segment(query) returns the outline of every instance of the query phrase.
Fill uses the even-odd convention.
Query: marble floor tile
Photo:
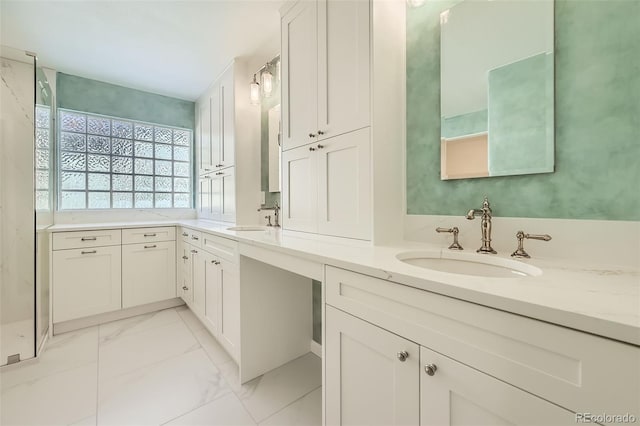
[[[186,325],[181,321],[166,324],[133,334],[127,334],[100,342],[99,349],[99,376],[101,380],[107,378],[120,375],[198,349],[200,345]]]
[[[257,422],[261,422],[301,397],[321,386],[321,359],[314,354],[309,353],[261,376],[243,385],[241,391],[236,393],[247,410]]]
[[[184,415],[165,424],[167,425],[181,426],[255,426],[255,422],[242,405],[235,394],[232,393],[215,400]]]
[[[173,309],[181,316],[183,320],[192,331],[196,332],[200,330],[205,329],[205,327],[202,323],[191,310],[191,309],[184,305]]]
[[[283,409],[270,417],[266,420],[260,423],[260,426],[321,426],[322,422],[322,388],[318,388]]]
[[[97,370],[97,364],[93,363],[73,369],[64,371],[22,383],[3,391],[0,396],[0,425],[68,425],[90,416],[96,412]]]
[[[8,356],[15,354],[20,354],[22,360],[34,357],[34,348],[33,344],[34,336],[34,319],[30,319],[0,324],[0,336],[2,336],[2,345],[0,345],[0,360],[5,363]]]
[[[0,370],[0,380],[2,389],[5,390],[18,384],[79,367],[91,363],[96,363],[98,359],[98,326],[57,335],[48,340],[40,357],[22,366],[15,366]]]
[[[214,364],[219,365],[227,362],[232,359],[225,349],[221,346],[219,342],[214,338],[206,328],[194,332],[194,335]]]
[[[157,425],[176,418],[220,397],[232,393],[219,372],[201,348],[194,351],[159,362],[155,364],[106,379],[100,379],[98,394],[98,408],[97,425]]]
[[[71,426],[96,426],[97,416],[94,412],[94,414],[78,421],[70,425]]]
[[[102,342],[114,339],[123,336],[133,334],[151,329],[157,327],[181,321],[181,318],[175,310],[172,308],[120,320],[114,321],[100,325],[100,341]]]

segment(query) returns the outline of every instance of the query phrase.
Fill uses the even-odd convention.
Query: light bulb
[[[252,105],[259,105],[260,103],[260,86],[256,79],[256,75],[254,73],[254,77],[253,80],[250,85],[250,101]]]
[[[273,75],[267,70],[264,71],[262,75],[262,86],[263,92],[265,97],[270,97],[273,90]]]

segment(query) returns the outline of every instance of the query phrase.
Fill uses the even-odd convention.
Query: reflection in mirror
[[[441,179],[455,179],[553,172],[554,166],[554,57],[553,0],[520,1],[466,0],[441,13]]]
[[[279,104],[269,109],[268,115],[269,137],[269,192],[281,192],[280,164],[281,136],[281,121],[280,104]]]

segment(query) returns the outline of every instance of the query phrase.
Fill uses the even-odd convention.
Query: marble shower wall
[[[461,215],[470,208],[480,206],[483,194],[490,196],[495,215],[513,217],[626,220],[640,220],[640,198],[638,191],[640,180],[640,101],[640,56],[637,49],[640,44],[640,2],[629,0],[610,2],[586,0],[557,0],[555,4],[555,65],[556,85],[555,172],[549,174],[514,176],[444,181],[440,181],[440,39],[439,14],[460,0],[430,0],[421,7],[407,10],[407,213],[414,215]]]
[[[6,333],[2,337],[1,347],[7,345],[5,339],[11,337],[6,324],[24,322],[29,324],[19,334],[31,343],[31,353],[21,353],[22,360],[33,356],[34,281],[34,226],[35,222],[34,209],[34,83],[33,59],[23,54],[25,63],[1,57],[0,110],[0,238],[0,274],[1,326]],[[18,350],[6,352],[9,348],[2,348],[3,355],[22,352]],[[0,364],[5,364],[6,358],[0,360]]]

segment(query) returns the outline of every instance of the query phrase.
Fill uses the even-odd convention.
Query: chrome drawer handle
[[[437,366],[434,364],[428,364],[423,368],[425,368],[425,372],[430,376],[434,376],[437,370]]]
[[[216,172],[215,175],[222,175],[225,173],[223,172]]]
[[[188,256],[182,256],[182,259],[187,260],[189,259]]]
[[[150,248],[155,248],[158,246],[156,245],[145,245],[144,247],[145,249]]]
[[[397,357],[401,362],[405,362],[409,355],[407,351],[402,351],[397,353]]]
[[[81,251],[82,256],[83,255],[88,254],[96,254],[97,252],[96,250],[93,250],[89,251]]]
[[[151,234],[144,234],[144,237],[154,237],[158,234],[154,233],[149,233]]]
[[[83,237],[82,236],[81,241],[96,241],[97,237]]]
[[[189,290],[188,289],[188,287],[184,286],[181,288],[185,291]]]
[[[220,261],[212,260],[211,263],[215,265],[219,265],[221,263]]]
[[[199,237],[195,236],[190,237],[194,240],[199,240]]]
[[[186,237],[190,234],[187,233],[184,233],[183,231],[182,236]]]
[[[199,252],[196,250],[191,250],[191,253],[197,254]]]

